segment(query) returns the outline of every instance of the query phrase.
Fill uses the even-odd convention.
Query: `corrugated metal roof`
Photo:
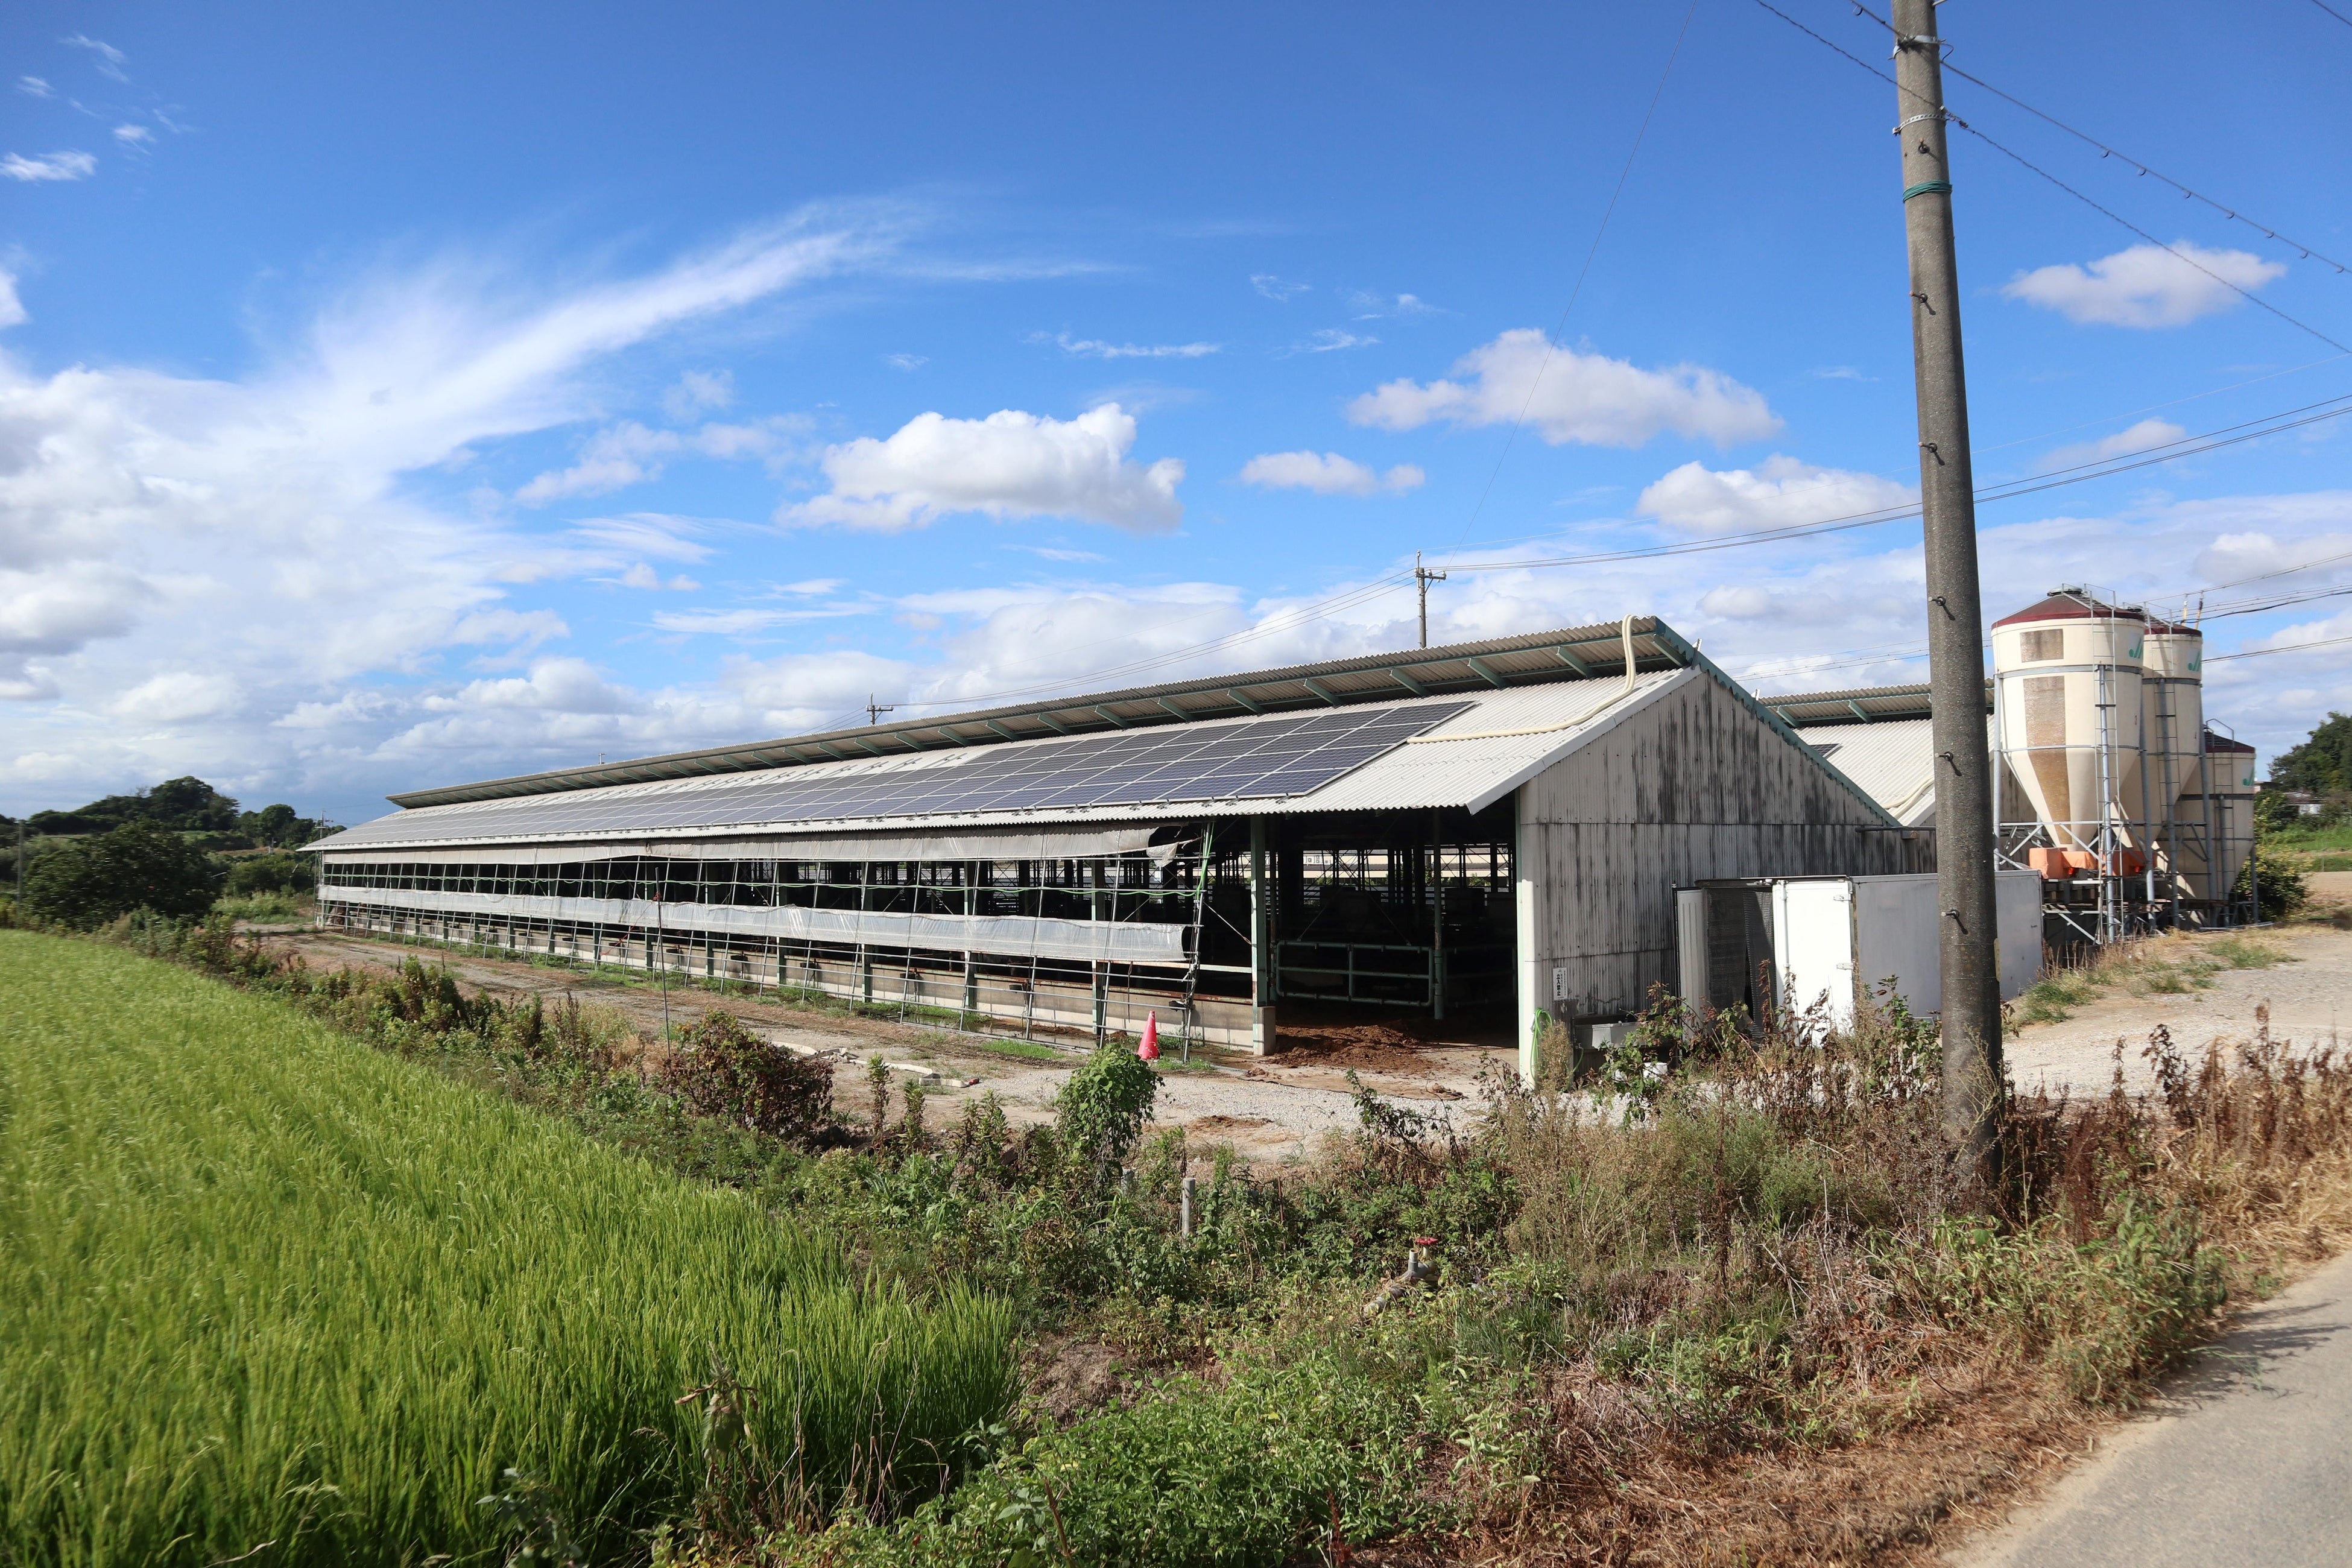
[[[1918,684],[1783,694],[1758,699],[1792,728],[1805,730],[1822,725],[1927,718],[1931,715],[1930,687]],[[1987,712],[1991,711],[1992,681],[1986,681]]]
[[[740,772],[824,764],[861,757],[898,756],[1133,728],[1397,700],[1402,697],[1492,690],[1519,686],[1624,675],[1623,623],[1619,622],[1104,692],[719,748],[403,793],[390,797],[396,805],[417,807]],[[1696,651],[1655,616],[1631,619],[1636,668],[1658,670],[1694,663]]]
[[[344,831],[308,847],[338,853],[470,842],[658,840],[723,836],[906,831],[949,832],[1002,825],[1037,826],[1167,818],[1459,806],[1481,808],[1609,722],[1612,710],[1636,706],[1676,679],[1696,679],[1696,671],[1670,670],[1637,674],[1631,692],[1621,678],[1408,700],[1386,707],[1464,710],[1318,789],[1294,796],[1031,810],[729,822],[709,821],[711,796],[740,790],[740,776],[662,781],[589,790],[409,808]],[[967,750],[811,764],[802,776],[866,779],[956,770],[976,760]],[[1057,736],[1005,744],[1028,749],[1062,743]],[[1212,728],[1244,728],[1263,719]],[[595,826],[601,816],[626,826]]]
[[[1923,718],[1805,727],[1802,738],[1906,826],[1932,826],[1934,816],[1932,720]]]

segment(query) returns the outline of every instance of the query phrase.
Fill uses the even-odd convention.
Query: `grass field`
[[[255,1562],[498,1561],[526,1538],[583,1542],[599,1556],[626,1551],[628,1532],[713,1506],[713,1483],[752,1469],[784,1476],[811,1509],[937,1486],[958,1436],[1005,1414],[1015,1377],[1007,1309],[950,1288],[922,1307],[851,1279],[830,1241],[793,1233],[739,1194],[694,1185],[592,1143],[560,1123],[357,1043],[270,1001],[173,966],[97,944],[0,930],[0,1563],[35,1564],[215,1563],[264,1549]]]

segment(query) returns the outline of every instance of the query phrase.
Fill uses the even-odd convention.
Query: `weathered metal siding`
[[[1675,973],[1675,888],[1704,879],[1909,871],[1918,851],[1862,797],[1714,681],[1702,679],[1665,695],[1524,785],[1518,793],[1520,891],[1520,1022],[1523,1065],[1532,1071],[1535,1021],[1540,1012],[1565,1018],[1627,1013],[1642,1007],[1653,984],[1674,984]]]

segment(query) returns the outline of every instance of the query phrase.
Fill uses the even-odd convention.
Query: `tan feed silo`
[[[2144,646],[2142,683],[2144,751],[2152,831],[2162,847],[2166,864],[2187,877],[2189,858],[2201,858],[2202,841],[2208,831],[2202,796],[2201,764],[2204,731],[2201,674],[2203,646],[2201,631],[2191,626],[2151,620]],[[2210,897],[2200,886],[2182,889],[2189,897]]]
[[[2059,850],[2092,854],[2105,826],[2142,818],[2141,768],[2145,710],[2142,679],[2147,624],[2144,611],[2102,603],[2080,589],[2060,588],[2038,604],[1995,622],[1991,627],[2000,716],[2000,746],[2017,784]]]

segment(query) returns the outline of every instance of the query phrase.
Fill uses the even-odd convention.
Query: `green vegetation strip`
[[[938,1487],[960,1435],[1003,1419],[1015,1378],[1006,1308],[950,1287],[924,1307],[853,1279],[830,1246],[783,1227],[740,1194],[687,1184],[593,1144],[564,1127],[200,975],[98,945],[0,930],[0,985],[10,1020],[0,1051],[0,1561],[23,1564],[212,1563],[269,1547],[269,1562],[415,1563],[436,1552],[489,1562],[530,1537],[620,1551],[625,1532],[684,1512],[750,1446],[814,1509]],[[678,1405],[682,1393],[716,1381],[722,1396]]]

